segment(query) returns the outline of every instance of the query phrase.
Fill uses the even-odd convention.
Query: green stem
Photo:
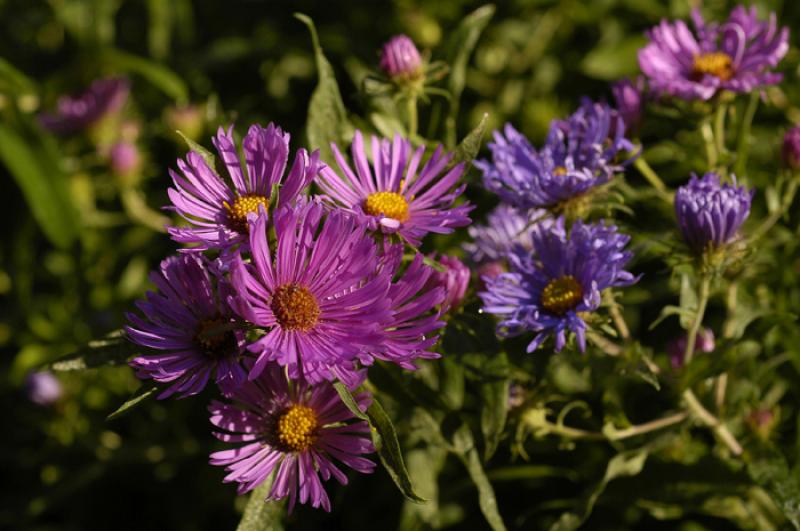
[[[660,197],[671,204],[673,201],[672,195],[667,187],[652,168],[642,156],[639,156],[634,162],[634,166],[642,175],[654,189],[658,192]]]
[[[752,122],[757,108],[760,97],[759,91],[754,91],[751,95],[746,108],[737,137],[737,152],[736,163],[734,169],[734,174],[738,176],[744,174],[749,153],[749,140]]]
[[[714,129],[714,137],[716,150],[719,156],[721,156],[726,153],[725,132],[725,122],[728,106],[725,104],[718,104],[715,114]]]
[[[688,365],[693,356],[695,348],[697,336],[702,323],[709,296],[710,288],[710,276],[703,274],[700,279],[700,283],[698,297],[698,304],[695,317],[688,332],[686,347],[684,354],[684,365]]]
[[[611,430],[607,432],[599,432],[584,430],[546,421],[542,424],[539,420],[534,426],[535,429],[540,430],[574,440],[597,440],[618,441],[665,428],[684,421],[688,417],[688,413],[683,411],[641,424],[632,426],[621,430]]]
[[[406,100],[407,102],[408,130],[409,138],[413,138],[417,135],[418,121],[417,100],[417,96],[408,96]]]
[[[757,229],[753,232],[749,238],[751,242],[755,242],[767,233],[772,227],[786,212],[791,205],[800,183],[800,176],[794,176],[790,182],[787,190],[783,197],[783,201],[780,207],[773,212],[769,217],[765,219]]]
[[[718,154],[715,143],[713,130],[711,125],[710,118],[705,118],[701,121],[700,132],[704,141],[708,164],[709,171],[713,171],[717,167],[718,159]]]
[[[610,289],[602,293],[606,303],[609,307],[609,311],[612,319],[623,341],[628,342],[630,338],[630,331],[619,307]]]
[[[257,529],[265,531],[282,531],[284,527],[282,522],[283,508],[284,503],[275,501],[267,501],[266,499],[272,487],[274,476],[270,475],[257,487],[251,492],[250,497],[245,508],[241,521],[237,527],[237,531],[248,531],[253,529]]]

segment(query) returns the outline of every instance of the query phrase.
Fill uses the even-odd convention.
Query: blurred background
[[[463,17],[483,4],[464,0],[329,1],[0,0],[0,228],[0,402],[6,426],[0,444],[0,529],[61,530],[146,529],[234,529],[246,499],[237,499],[234,486],[220,484],[224,472],[207,464],[208,453],[215,447],[204,406],[208,397],[148,404],[119,420],[105,419],[139,387],[127,366],[58,373],[55,381],[30,376],[35,369],[121,327],[125,314],[148,287],[147,273],[175,248],[162,230],[169,170],[187,149],[176,128],[205,146],[218,125],[235,123],[241,134],[250,123],[274,121],[293,134],[292,149],[305,145],[303,130],[309,98],[317,80],[309,30],[292,15],[302,11],[315,21],[323,49],[334,68],[347,107],[357,114],[364,105],[357,88],[366,71],[376,69],[381,44],[396,33],[406,33],[435,58],[446,58],[449,35]],[[499,4],[470,59],[457,127],[461,138],[488,112],[491,129],[509,120],[535,142],[542,139],[551,119],[569,114],[583,95],[610,99],[609,82],[637,74],[636,52],[644,43],[643,31],[663,17],[687,17],[691,5],[685,0],[512,0]],[[291,528],[395,529],[404,503],[382,470],[375,478],[353,477],[349,488],[331,487],[332,515],[301,506],[288,521]],[[97,78],[122,75],[131,82],[130,94],[111,127],[59,138],[37,125],[37,113],[54,110],[60,95],[78,93]],[[786,60],[784,89],[769,93],[773,106],[762,111],[759,128],[776,130],[798,119],[796,78],[797,51],[794,46]],[[442,492],[441,523],[459,530],[484,527],[476,508],[450,501],[474,496],[470,482],[451,482]],[[528,494],[511,485],[496,487],[509,527],[531,527]],[[762,6],[777,11],[781,24],[800,29],[800,2],[773,0]],[[677,140],[649,153],[649,162],[690,166]],[[780,136],[774,135],[774,144],[753,147],[754,160],[773,158]],[[734,3],[709,0],[703,9],[723,17]],[[489,199],[473,189],[481,213],[491,206]],[[130,148],[127,157],[111,150],[121,142]],[[595,526],[613,528],[614,517],[604,524],[602,509]],[[728,525],[713,520],[711,529]]]

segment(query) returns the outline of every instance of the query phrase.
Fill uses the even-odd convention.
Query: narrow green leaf
[[[188,88],[180,76],[160,63],[116,49],[110,49],[102,53],[102,58],[119,70],[137,74],[180,104],[188,102],[189,98]]]
[[[481,385],[481,393],[483,405],[481,412],[481,426],[484,442],[484,460],[488,461],[497,449],[505,427],[507,417],[510,382],[507,378],[496,380]],[[502,352],[493,357],[491,361],[492,366],[490,372],[508,370],[509,366],[506,354]]]
[[[347,117],[346,111],[333,69],[331,65],[326,58],[321,47],[315,26],[311,18],[303,14],[296,13],[295,17],[307,26],[311,35],[318,75],[318,83],[309,102],[306,130],[308,144],[311,149],[319,149],[323,160],[327,162],[333,162],[332,152],[329,143],[334,142],[349,142],[352,135],[353,127]]]
[[[12,94],[27,94],[35,92],[36,86],[34,82],[21,71],[5,59],[0,58],[0,91]]]
[[[506,527],[499,512],[494,490],[483,468],[480,456],[475,446],[471,430],[467,424],[463,424],[454,435],[454,445],[456,453],[462,461],[478,491],[480,508],[487,522],[493,531],[505,531]]]
[[[345,404],[357,417],[367,421],[370,425],[373,442],[382,464],[399,489],[407,499],[416,502],[423,502],[427,501],[415,492],[404,461],[394,425],[375,397],[367,410],[366,414],[359,409],[357,402],[347,387],[340,382],[336,382],[334,386]]]
[[[465,162],[467,166],[472,162],[479,152],[487,126],[489,114],[485,112],[479,123],[461,142],[455,149],[453,160],[451,162],[453,165],[461,162]]]
[[[797,475],[792,473],[784,455],[773,445],[765,443],[746,456],[747,462],[747,471],[753,481],[760,485],[772,498],[786,517],[796,529],[800,529],[800,480]]]
[[[680,301],[680,307],[683,312],[679,312],[681,327],[688,330],[697,310],[698,305],[697,294],[688,273],[681,276]]]
[[[50,152],[45,147],[41,139],[28,137],[24,138],[10,127],[0,124],[0,159],[18,184],[35,219],[48,239],[55,245],[62,248],[68,247],[77,235],[78,229],[76,217],[69,193],[66,177],[61,170],[57,161],[50,160]]]
[[[197,152],[206,163],[211,170],[217,173],[216,164],[216,156],[207,149],[190,138],[181,131],[176,129],[176,132],[185,142],[191,151]]]
[[[456,141],[456,129],[460,98],[465,85],[467,65],[470,57],[479,38],[495,11],[495,5],[489,4],[477,9],[465,17],[453,34],[448,44],[447,62],[450,66],[450,74],[448,80],[448,89],[452,97],[449,111],[446,121],[446,141],[448,146],[454,146]]]
[[[116,410],[107,416],[106,420],[111,421],[120,417],[147,400],[156,394],[160,389],[156,386],[152,386],[142,385],[133,395]]]
[[[91,341],[84,347],[75,352],[69,354],[50,364],[48,368],[54,371],[73,371],[99,367],[125,364],[131,356],[139,352],[141,348],[129,341],[122,330],[117,330],[98,340]]]
[[[282,520],[283,508],[283,503],[269,500],[267,500],[275,476],[271,474],[268,478],[251,492],[250,496],[242,517],[237,527],[237,531],[282,531],[284,528]]]

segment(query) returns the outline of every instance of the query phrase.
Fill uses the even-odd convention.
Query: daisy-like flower
[[[580,350],[585,350],[586,323],[582,314],[595,311],[600,305],[602,292],[605,288],[631,285],[639,279],[624,269],[633,253],[623,250],[631,237],[618,233],[616,226],[603,224],[586,224],[578,220],[566,234],[562,218],[549,227],[537,226],[532,231],[533,253],[517,247],[510,253],[511,271],[492,279],[486,279],[486,291],[480,293],[484,303],[484,312],[499,315],[498,334],[502,336],[518,335],[531,330],[537,334],[528,347],[528,352],[535,351],[549,335],[555,335],[555,351],[560,351],[566,343],[566,331],[572,331],[576,335]]]
[[[117,111],[124,105],[127,100],[130,88],[128,80],[123,78],[108,78],[94,81],[86,91],[76,96],[63,96],[58,100],[57,109],[54,113],[43,113],[39,115],[39,121],[44,128],[56,134],[70,134],[84,129],[99,121],[101,118]]]
[[[244,165],[242,165],[232,135],[232,127],[226,131],[220,128],[213,142],[225,166],[230,182],[216,173],[197,152],[190,151],[184,160],[177,161],[180,172],[169,170],[175,187],[167,190],[174,210],[188,223],[190,227],[169,227],[168,231],[176,242],[195,245],[190,250],[196,251],[224,248],[247,241],[248,216],[258,214],[259,209],[290,204],[318,173],[320,166],[318,150],[309,155],[305,149],[298,150],[289,173],[284,177],[288,161],[290,135],[271,123],[266,128],[252,124],[242,143],[244,154]],[[280,185],[276,204],[270,205],[274,185]]]
[[[494,142],[488,143],[493,159],[476,161],[474,165],[483,171],[483,183],[486,189],[498,195],[502,201],[524,210],[538,208],[557,208],[570,201],[609,181],[615,172],[623,170],[614,160],[620,151],[630,151],[634,146],[624,137],[625,126],[621,116],[606,104],[584,100],[580,108],[566,120],[557,120],[552,123],[544,146],[541,150],[536,150],[525,137],[508,123],[502,131],[494,131]]]
[[[695,10],[692,15],[695,31],[691,31],[685,22],[679,20],[673,23],[664,20],[646,34],[651,42],[638,52],[640,68],[648,78],[650,86],[655,92],[689,100],[699,99],[708,100],[721,90],[743,93],[780,82],[783,75],[771,71],[780,61],[788,51],[788,28],[778,28],[775,14],[771,13],[767,22],[759,20],[755,6],[748,9],[740,5],[733,10],[725,24],[706,24],[699,11]]]
[[[203,258],[193,255],[180,255],[167,258],[161,264],[160,270],[151,274],[150,278],[159,292],[148,292],[145,299],[136,303],[144,315],[144,319],[133,313],[127,315],[130,325],[126,327],[127,336],[136,344],[163,352],[138,356],[130,362],[139,378],[170,384],[159,396],[161,400],[175,394],[181,398],[200,393],[212,376],[223,393],[230,393],[246,380],[247,373],[240,363],[244,350],[244,334],[236,325],[235,317],[225,300],[230,290],[222,281],[213,279]]]
[[[313,386],[302,380],[288,382],[282,368],[271,363],[257,379],[247,382],[232,395],[233,403],[212,402],[209,408],[212,423],[219,431],[213,434],[223,442],[241,444],[233,448],[212,453],[209,460],[212,465],[225,466],[228,473],[223,482],[237,482],[239,495],[251,491],[270,477],[275,476],[267,500],[278,500],[288,497],[290,513],[297,501],[330,511],[330,501],[322,483],[333,477],[344,486],[349,481],[335,460],[361,473],[372,473],[376,464],[361,456],[375,451],[369,437],[369,427],[366,422],[357,420],[353,414],[342,402],[334,387],[326,382]],[[365,411],[371,401],[369,393],[359,393],[355,397],[361,409]]]
[[[739,229],[749,214],[754,190],[749,191],[742,187],[737,187],[733,176],[733,184],[720,184],[719,175],[709,171],[700,180],[694,174],[688,183],[677,190],[675,198],[675,209],[680,229],[687,244],[694,252],[701,253],[711,246],[716,248],[730,242],[737,236]]]
[[[371,138],[372,167],[367,157],[363,137],[360,131],[356,131],[352,145],[353,171],[336,144],[331,145],[341,175],[329,167],[323,168],[317,183],[334,205],[364,218],[371,230],[380,230],[384,233],[396,233],[416,247],[427,233],[452,233],[454,228],[469,225],[468,213],[474,208],[468,204],[453,206],[454,201],[463,193],[466,185],[458,183],[465,166],[461,163],[441,175],[453,157],[452,153],[444,154],[441,146],[435,150],[425,165],[420,169],[425,150],[424,145],[414,150],[409,140],[396,136],[394,140]]]
[[[232,280],[237,296],[231,299],[231,304],[247,320],[267,330],[265,335],[247,348],[259,356],[249,376],[254,377],[271,361],[287,367],[291,378],[295,379],[303,377],[313,384],[337,378],[352,384],[358,356],[381,345],[384,337],[381,325],[392,318],[388,293],[391,278],[388,270],[376,270],[378,263],[378,248],[365,226],[352,216],[336,211],[328,213],[320,202],[310,202],[294,208],[285,208],[275,213],[276,244],[271,247],[267,237],[267,219],[263,214],[250,222],[250,247],[253,263],[245,264],[240,255],[231,264]]]

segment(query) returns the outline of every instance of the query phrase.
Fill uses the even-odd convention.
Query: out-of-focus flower
[[[677,190],[675,198],[675,209],[679,225],[685,241],[694,252],[700,253],[706,250],[709,246],[718,247],[730,242],[737,234],[740,227],[749,214],[754,191],[748,191],[743,187],[737,187],[733,176],[734,184],[720,184],[719,175],[709,171],[700,180],[694,174],[688,183]]]
[[[800,126],[794,126],[785,133],[782,146],[782,155],[784,163],[790,168],[795,170],[800,169]]]
[[[354,381],[357,361],[362,353],[376,350],[384,343],[382,324],[392,319],[389,294],[390,271],[376,269],[379,263],[377,247],[363,224],[343,212],[334,211],[326,215],[325,206],[314,201],[303,206],[283,209],[275,213],[276,245],[268,243],[266,214],[251,221],[250,236],[252,263],[247,263],[239,256],[232,262],[232,281],[238,295],[230,302],[246,320],[266,329],[268,333],[247,348],[258,356],[249,376],[255,377],[272,361],[286,367],[292,379],[304,378],[313,384],[338,378],[350,384]]]
[[[190,151],[184,160],[177,161],[180,172],[169,170],[175,186],[167,191],[175,211],[189,223],[191,227],[169,227],[168,231],[176,242],[196,245],[190,249],[195,251],[224,248],[247,242],[248,216],[259,214],[259,209],[290,204],[317,175],[321,166],[318,150],[309,155],[303,148],[297,151],[291,170],[285,175],[289,154],[290,135],[271,123],[266,128],[252,124],[242,143],[244,154],[244,168],[241,162],[232,135],[232,127],[227,130],[219,129],[214,143],[231,180],[224,179],[212,169],[198,152]],[[271,206],[273,187],[281,185],[277,204]]]
[[[289,498],[288,511],[292,511],[297,501],[330,511],[330,501],[321,481],[334,477],[342,486],[347,484],[347,477],[333,461],[337,461],[361,473],[372,473],[376,464],[361,456],[374,452],[367,423],[356,419],[354,415],[343,403],[334,387],[326,382],[312,387],[303,380],[288,381],[281,367],[271,363],[257,379],[247,382],[232,395],[233,403],[212,402],[209,408],[211,422],[219,431],[213,434],[223,442],[237,444],[232,448],[212,453],[209,460],[212,465],[225,466],[228,473],[223,481],[239,483],[238,493],[243,494],[252,490],[270,477],[275,476],[267,499],[274,500]],[[370,394],[363,392],[354,396],[361,410],[366,410],[372,400]]]
[[[444,314],[459,307],[465,297],[470,281],[471,273],[469,268],[455,256],[443,255],[437,257],[436,253],[433,253],[430,258],[437,261],[441,266],[445,268],[445,271],[434,271],[429,282],[434,285],[442,286],[444,289],[445,297],[441,304],[440,314]]]
[[[57,109],[54,113],[43,113],[39,115],[39,120],[43,127],[57,134],[68,134],[83,130],[106,116],[119,110],[126,103],[129,93],[129,82],[123,78],[109,78],[94,81],[86,91],[76,96],[63,96],[58,100]]]
[[[144,315],[144,319],[133,313],[127,315],[130,325],[126,327],[127,334],[134,343],[163,352],[137,356],[130,363],[139,378],[170,384],[157,398],[162,399],[175,394],[182,398],[197,394],[205,388],[209,379],[213,377],[223,393],[230,393],[246,380],[247,373],[240,363],[244,350],[244,333],[236,327],[234,316],[225,300],[230,291],[228,286],[220,281],[214,282],[209,273],[209,265],[200,256],[185,254],[168,258],[162,261],[160,270],[151,274],[150,278],[159,292],[148,292],[145,299],[136,303]]]
[[[752,410],[747,416],[745,420],[752,430],[763,440],[768,440],[774,429],[778,423],[779,417],[779,411],[762,407]]]
[[[509,387],[509,391],[507,403],[508,409],[514,409],[524,404],[526,394],[525,389],[522,385],[517,382],[512,382]]]
[[[667,348],[671,365],[674,370],[680,369],[684,364],[684,358],[687,346],[688,335],[684,334],[670,343]],[[715,337],[712,329],[703,328],[698,333],[695,340],[694,355],[701,352],[708,353],[713,352],[715,345]]]
[[[109,153],[110,166],[113,174],[120,177],[127,177],[135,174],[141,169],[141,155],[139,150],[135,143],[124,141],[120,141],[111,146]]]
[[[529,250],[533,248],[530,233],[532,223],[546,216],[546,212],[541,210],[523,212],[503,202],[488,214],[486,224],[476,224],[468,228],[468,232],[473,241],[462,245],[472,263],[481,265],[494,264],[501,265],[505,263],[508,253],[514,245],[520,245]]]
[[[556,120],[552,123],[544,147],[538,151],[510,124],[506,125],[503,132],[494,131],[494,141],[488,145],[492,153],[492,161],[481,160],[474,163],[483,173],[483,184],[490,191],[497,194],[504,202],[524,210],[538,208],[558,208],[573,199],[582,196],[594,188],[608,182],[615,172],[623,170],[614,160],[619,152],[632,150],[633,146],[625,137],[625,126],[622,117],[607,105],[584,100],[580,108],[566,120]]]
[[[602,290],[611,287],[631,285],[639,279],[624,269],[633,253],[623,250],[631,237],[618,233],[615,226],[602,223],[586,224],[578,219],[567,234],[561,217],[557,223],[546,226],[537,226],[532,230],[533,254],[517,246],[510,254],[511,272],[486,280],[486,291],[480,293],[484,303],[483,311],[499,316],[498,334],[504,337],[518,335],[531,330],[537,334],[528,347],[528,352],[535,351],[549,335],[555,335],[555,350],[560,351],[566,343],[566,331],[572,331],[577,336],[579,349],[584,350],[586,325],[583,314],[594,311],[600,306]]]
[[[181,106],[171,107],[166,110],[164,116],[166,122],[171,131],[179,131],[192,140],[197,140],[203,133],[205,126],[205,121],[203,109],[197,105],[190,104]]]
[[[634,133],[638,131],[640,127],[644,108],[644,78],[640,76],[633,81],[627,78],[615,82],[611,87],[612,92],[616,105],[616,109],[625,124],[626,130],[630,133]]]
[[[419,52],[411,38],[405,35],[398,35],[393,37],[383,45],[379,66],[386,75],[394,80],[399,80],[406,81],[419,79],[423,73],[423,69],[422,60]]]
[[[672,23],[664,20],[647,33],[650,43],[639,51],[639,66],[647,77],[650,88],[656,92],[689,100],[697,99],[708,100],[721,90],[743,93],[780,82],[783,75],[771,71],[785,55],[789,48],[788,40],[789,28],[778,28],[775,14],[771,13],[767,22],[759,21],[755,5],[748,9],[740,5],[732,11],[727,21],[722,24],[707,24],[698,10],[693,11],[692,17],[695,28],[693,33],[683,20]]]
[[[425,147],[421,146],[413,151],[410,140],[396,136],[393,140],[371,137],[372,166],[370,166],[361,131],[356,131],[352,146],[353,170],[335,143],[332,147],[340,173],[329,167],[323,168],[317,183],[327,196],[329,202],[362,218],[371,229],[390,234],[397,233],[413,245],[420,245],[423,237],[428,233],[452,233],[454,228],[469,225],[468,213],[474,208],[468,204],[453,206],[454,201],[464,192],[465,184],[458,184],[465,166],[461,162],[440,176],[454,156],[451,152],[443,155],[443,147],[438,147],[420,170],[420,165],[425,154]]]
[[[24,390],[25,394],[30,401],[40,406],[50,406],[56,403],[63,395],[63,390],[60,382],[51,372],[45,371],[33,372],[27,375],[24,384]]]

